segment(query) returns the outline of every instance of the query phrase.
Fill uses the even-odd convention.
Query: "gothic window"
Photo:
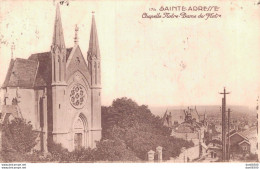
[[[97,84],[97,68],[96,61],[94,65],[95,73],[95,84]]]
[[[78,57],[76,57],[76,64],[78,65],[80,62],[80,58]]]
[[[56,64],[55,59],[53,59],[53,80],[56,81],[56,69],[55,66],[56,68],[55,62]]]
[[[61,81],[61,59],[59,55],[58,59],[59,65],[59,81]]]
[[[99,70],[98,76],[98,80],[100,84],[101,82],[101,78],[100,65],[100,61],[98,64],[98,72]]]
[[[84,106],[86,102],[87,96],[85,88],[81,85],[80,84],[76,84],[71,88],[70,95],[70,101],[73,107],[77,108],[81,108],[84,107]]]
[[[74,128],[75,129],[84,129],[84,126],[82,121],[79,117],[75,123]]]
[[[18,102],[17,98],[13,98],[12,101],[12,105],[17,105],[18,103]]]

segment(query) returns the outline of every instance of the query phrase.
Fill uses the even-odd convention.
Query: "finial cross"
[[[76,23],[75,28],[75,36],[74,40],[75,44],[78,44],[78,33],[79,29]]]
[[[11,46],[11,57],[13,60],[13,55],[15,48],[14,41]]]

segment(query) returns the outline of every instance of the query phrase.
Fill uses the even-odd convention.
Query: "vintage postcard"
[[[141,0],[119,1],[78,1],[74,0],[34,1],[0,1],[0,6],[0,158],[3,167],[10,167],[9,164],[15,163],[14,167],[23,168],[22,163],[116,163],[131,162],[144,163],[234,163],[239,162],[248,163],[247,168],[258,168],[258,112],[260,89],[260,0],[238,1],[199,1],[191,0],[185,1]]]

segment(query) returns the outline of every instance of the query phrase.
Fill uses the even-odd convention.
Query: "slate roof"
[[[174,122],[178,122],[178,124],[182,124],[180,123],[184,122],[185,117],[184,110],[178,109],[180,110],[167,110],[164,115],[163,117],[163,121],[164,125],[169,127],[173,127],[172,124],[173,126]],[[172,122],[169,123],[167,120],[167,116],[172,119],[168,119]]]
[[[16,59],[11,61],[6,78],[2,87],[23,87],[32,88],[33,86],[34,81],[37,69],[38,64],[36,61],[32,60],[22,59],[18,58]]]
[[[193,125],[185,122],[181,124],[176,128],[176,132],[181,133],[192,133],[195,131],[195,127],[193,126],[191,126]]]
[[[241,145],[243,143],[248,143],[246,144],[251,145],[249,141],[248,140],[244,140],[239,143],[237,144]]]
[[[39,53],[33,54],[27,59],[16,58],[15,60],[11,60],[10,63],[8,71],[4,82],[2,86],[2,88],[11,87],[16,87],[31,88],[50,85],[51,83],[51,53],[49,52],[45,52],[43,53]],[[72,48],[67,48],[66,57],[67,60],[72,50]]]
[[[242,132],[239,133],[249,139],[256,138],[257,136],[257,127],[251,127],[253,128],[249,128],[249,129]]]
[[[9,64],[9,67],[7,72],[5,80],[2,85],[2,87],[6,87],[10,84],[8,84],[10,79],[13,67],[14,63],[14,61],[12,58]]]

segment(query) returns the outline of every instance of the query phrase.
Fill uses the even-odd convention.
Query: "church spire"
[[[92,87],[101,87],[101,65],[100,67],[101,61],[99,47],[97,32],[95,20],[94,12],[92,12],[92,22],[90,36],[88,54],[88,67],[91,74],[91,83]]]
[[[56,47],[56,46],[60,48],[61,50],[61,48],[65,48],[65,44],[64,39],[62,26],[61,19],[59,3],[58,3],[56,7],[56,14],[54,27],[53,40],[52,45]]]
[[[88,58],[91,59],[94,57],[99,58],[100,56],[99,46],[97,32],[95,20],[94,12],[92,12],[92,22],[90,36],[89,47],[88,52],[88,56],[92,58]]]
[[[54,28],[53,39],[51,47],[52,61],[52,81],[53,85],[59,83],[65,83],[66,75],[66,51],[63,33],[61,18],[60,11],[59,2],[56,7],[56,15],[55,19]]]

